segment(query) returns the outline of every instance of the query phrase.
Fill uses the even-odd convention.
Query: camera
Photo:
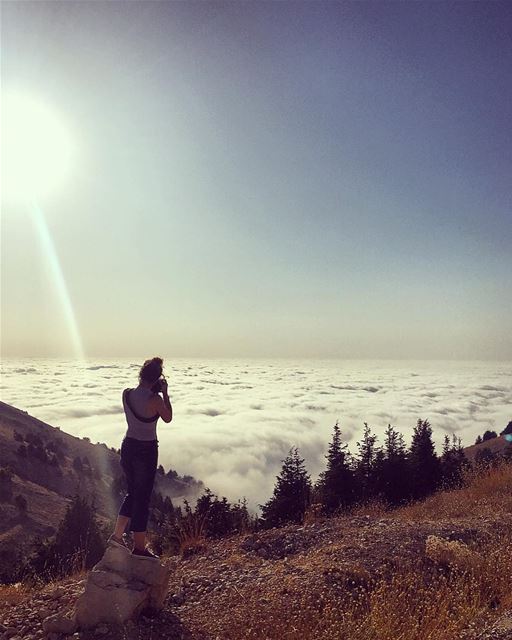
[[[153,385],[150,390],[154,393],[161,393],[162,391],[162,378],[159,378]]]

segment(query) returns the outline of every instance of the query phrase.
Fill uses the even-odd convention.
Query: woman
[[[149,513],[149,505],[157,467],[158,445],[156,430],[157,421],[160,417],[167,423],[171,422],[173,414],[167,388],[167,382],[162,374],[163,359],[156,357],[144,362],[139,374],[139,385],[134,389],[124,389],[123,394],[123,405],[128,426],[121,448],[121,465],[126,476],[128,491],[120,508],[114,532],[109,539],[110,544],[128,549],[123,539],[123,535],[128,526],[133,533],[133,545],[132,556],[145,559],[159,559],[146,545],[146,532]]]

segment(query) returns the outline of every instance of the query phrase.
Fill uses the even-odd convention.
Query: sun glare
[[[66,124],[56,109],[31,95],[20,93],[6,93],[2,98],[2,110],[1,119],[2,129],[1,150],[2,198],[4,202],[16,203],[40,200],[54,191],[63,183],[69,172],[73,153],[73,146]]]

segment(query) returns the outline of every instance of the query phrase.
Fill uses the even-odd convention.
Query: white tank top
[[[147,410],[148,401],[154,396],[153,392],[149,389],[140,386],[134,389],[124,389],[122,398],[127,424],[127,429],[125,437],[133,438],[139,440],[150,441],[157,440],[156,427],[159,415],[149,416],[143,415]]]

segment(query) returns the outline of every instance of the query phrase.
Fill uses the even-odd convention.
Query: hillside
[[[20,550],[20,540],[26,549],[37,536],[45,537],[53,534],[62,518],[69,500],[76,494],[93,499],[100,522],[111,519],[117,512],[122,493],[122,480],[123,476],[118,453],[104,444],[93,444],[86,438],[77,438],[31,416],[27,413],[0,401],[0,469],[10,469],[12,474],[7,491],[4,483],[0,490],[0,573],[6,561],[11,558],[13,548]],[[169,470],[167,474],[157,473],[154,490],[178,503],[184,498],[194,498],[203,490],[203,484],[191,478],[183,478]],[[18,495],[26,500],[27,509],[24,514],[15,503]]]
[[[488,449],[493,454],[502,455],[509,446],[510,448],[510,441],[506,440],[504,436],[501,435],[490,439],[480,443],[465,447],[464,451],[466,456],[471,461],[473,462],[478,453]]]
[[[466,488],[437,494],[420,503],[386,512],[375,506],[345,517],[319,518],[309,513],[305,523],[214,542],[196,539],[196,553],[188,558],[174,557],[175,568],[164,610],[154,618],[144,617],[119,629],[105,624],[87,632],[79,632],[72,637],[87,640],[101,636],[114,640],[156,639],[168,640],[245,640],[428,640],[510,640],[512,636],[512,594],[509,586],[512,573],[512,466],[504,465],[474,477]],[[30,640],[42,638],[41,620],[52,611],[71,609],[84,586],[83,574],[45,587],[42,591],[23,593],[12,588],[4,590],[4,607],[0,609],[0,621],[12,636]]]

